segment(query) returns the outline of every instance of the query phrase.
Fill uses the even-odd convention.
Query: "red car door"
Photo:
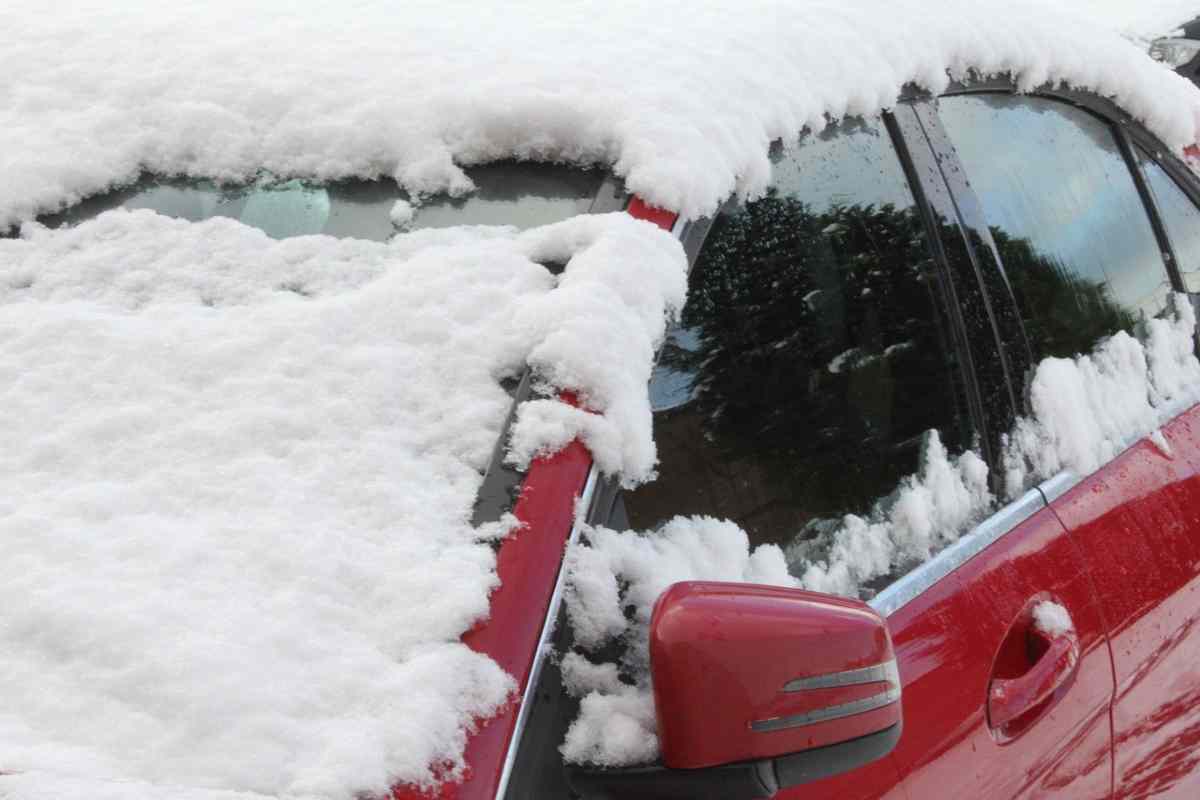
[[[887,615],[902,680],[904,733],[889,758],[835,778],[799,787],[778,796],[797,800],[893,797],[938,798],[1109,797],[1111,777],[1108,712],[1113,676],[1105,641],[1103,618],[1081,554],[1036,490],[992,517],[950,549],[880,595],[872,604]],[[1032,606],[1041,600],[1053,600],[1069,610],[1078,638],[1078,660],[1052,671],[1032,629]],[[1039,671],[1048,671],[1057,683],[1050,696],[1002,726],[990,717],[988,698],[996,680],[1034,681]],[[900,790],[887,786],[898,775],[903,776]]]
[[[1082,548],[1095,580],[1108,623],[1116,680],[1113,725],[1115,749],[1115,798],[1151,797],[1194,798],[1200,796],[1200,626],[1196,625],[1200,604],[1200,425],[1200,410],[1197,406],[1162,429],[1170,453],[1145,439],[1053,501],[1052,506]]]
[[[1098,115],[1054,99],[985,94],[941,99],[938,110],[994,235],[1036,356],[1072,357],[1089,352],[1117,329],[1132,330],[1138,317],[1162,312],[1167,290],[1185,288],[1200,261],[1200,215],[1189,198],[1132,138],[1145,137],[1127,122],[1114,126]],[[1113,458],[1096,450],[1091,462],[1104,464],[1083,479],[1066,472],[1042,485],[1053,512],[1069,532],[1094,581],[1110,644],[1115,682],[1112,709],[1115,798],[1200,797],[1200,703],[1200,592],[1200,485],[1196,471],[1200,461],[1200,410],[1192,409],[1163,428],[1158,445],[1145,438]],[[1095,447],[1095,433],[1114,426],[1108,410],[1131,400],[1118,396],[1082,398],[1071,410],[1085,422],[1068,446],[1076,454]],[[1060,376],[1076,371],[1079,387],[1107,368],[1098,360],[1058,362]],[[1070,389],[1069,384],[1049,380],[1040,384],[1043,401]],[[1052,451],[1063,442],[1052,435],[1042,445]],[[1117,449],[1118,440],[1098,448]]]

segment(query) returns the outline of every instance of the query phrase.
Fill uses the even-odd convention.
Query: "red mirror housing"
[[[901,721],[900,684],[890,637],[884,620],[865,603],[801,590],[759,585],[710,582],[683,582],[672,585],[657,601],[650,626],[650,651],[659,738],[664,766],[674,769],[692,769],[784,756],[847,742],[894,728],[896,739]]]

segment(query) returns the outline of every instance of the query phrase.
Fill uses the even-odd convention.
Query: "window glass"
[[[277,239],[314,233],[385,241],[397,231],[390,214],[397,199],[408,199],[394,181],[346,181],[318,184],[297,180],[236,187],[220,186],[204,181],[146,179],[130,187],[89,199],[62,213],[41,219],[47,225],[75,224],[112,208],[149,208],[166,215],[196,221],[218,216],[229,217],[260,229]],[[444,227],[456,225],[503,224],[525,228],[554,222],[588,211],[602,181],[604,173],[561,165],[524,162],[500,162],[467,170],[478,190],[463,198],[429,197],[415,208],[415,214],[406,229]]]
[[[1090,351],[1097,338],[1131,326],[1142,312],[1152,316],[1163,310],[1170,285],[1162,257],[1142,201],[1108,124],[1087,112],[1061,102],[1033,97],[983,94],[941,98],[938,110],[980,201],[1019,304],[1036,357],[1065,356]]]
[[[1187,291],[1200,293],[1200,210],[1162,167],[1140,148],[1134,148],[1160,216],[1165,226]]]
[[[651,385],[660,460],[659,479],[624,497],[631,527],[648,530],[679,514],[702,514],[734,520],[750,534],[751,543],[794,543],[851,513],[864,513],[894,489],[901,477],[916,471],[925,431],[938,428],[948,446],[962,445],[964,424],[957,386],[959,371],[947,346],[936,277],[922,221],[887,133],[881,126],[859,123],[805,139],[798,148],[774,154],[774,184],[762,199],[727,207],[718,215],[692,272],[689,299],[679,326],[670,336]]]

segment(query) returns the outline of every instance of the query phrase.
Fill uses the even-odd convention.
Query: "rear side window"
[[[161,214],[193,221],[225,216],[260,229],[275,238],[317,234],[384,241],[402,227],[407,230],[465,225],[511,225],[527,228],[559,221],[588,211],[605,176],[601,170],[584,170],[564,165],[524,162],[497,162],[467,170],[477,190],[463,197],[435,196],[412,202],[411,218],[392,219],[397,200],[412,201],[393,180],[352,180],[318,184],[305,181],[263,182],[247,186],[220,186],[207,181],[146,178],[131,186],[86,200],[62,213],[40,220],[51,227],[81,222],[113,208],[151,209]]]
[[[1035,356],[1069,356],[1090,350],[1097,338],[1130,328],[1142,313],[1152,316],[1162,311],[1171,285],[1144,205],[1108,123],[1066,103],[1041,98],[983,94],[941,98],[939,112],[965,168],[969,182],[979,198],[1018,301]]]
[[[805,139],[798,148],[774,155],[774,185],[762,199],[728,207],[717,216],[693,270],[688,305],[664,352],[651,387],[660,460],[659,479],[624,497],[630,525],[638,530],[652,529],[678,514],[701,514],[734,520],[749,533],[752,544],[799,542],[839,523],[844,513],[863,513],[894,489],[900,477],[916,471],[925,432],[936,428],[949,448],[962,444],[966,427],[959,389],[959,367],[948,344],[943,303],[923,224],[888,134],[882,126],[859,123]]]
[[[1158,211],[1170,240],[1185,287],[1188,292],[1200,292],[1200,210],[1163,168],[1149,157],[1150,156],[1138,147],[1135,152]]]

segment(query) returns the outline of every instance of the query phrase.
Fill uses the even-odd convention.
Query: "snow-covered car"
[[[10,422],[0,435],[0,795],[8,798],[442,798],[1194,798],[1200,784],[1200,376],[1192,295],[1200,291],[1200,180],[1179,157],[1200,128],[1200,92],[1118,36],[1031,3],[931,10],[917,1],[838,5],[525,5],[496,9],[374,5],[296,16],[280,3],[2,12],[0,20],[0,226],[0,393]]]

